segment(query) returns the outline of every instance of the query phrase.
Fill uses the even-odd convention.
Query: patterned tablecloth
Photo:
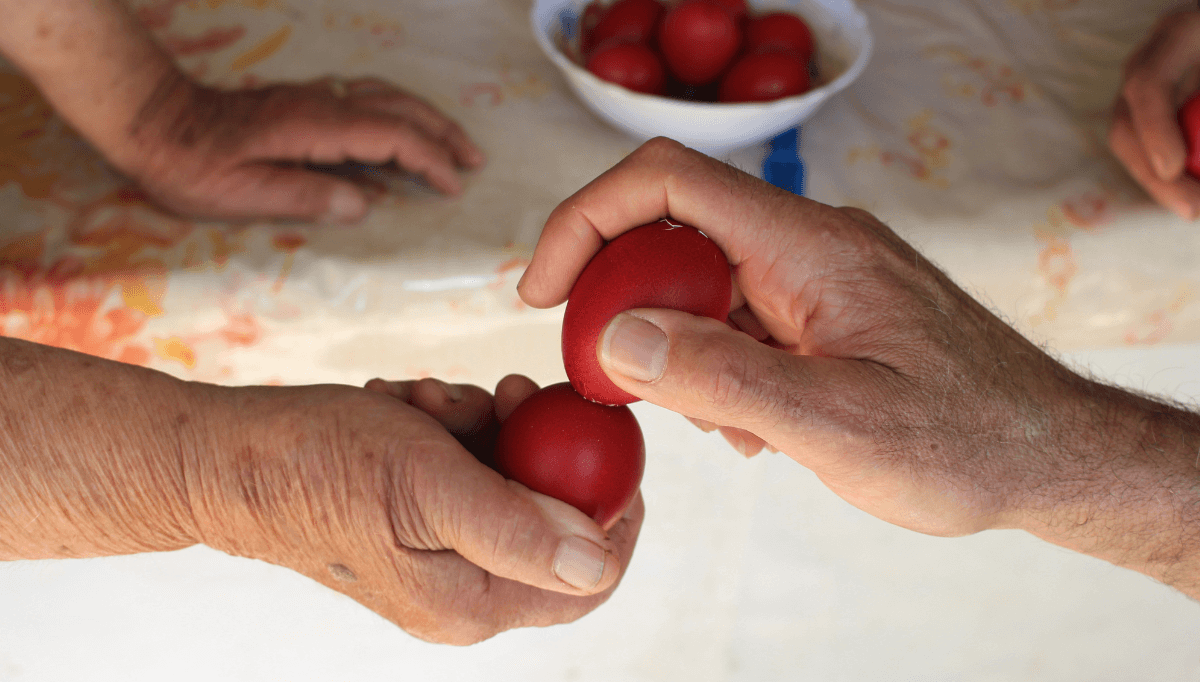
[[[139,16],[196,77],[225,87],[324,76],[378,75],[423,95],[462,123],[491,157],[459,199],[444,199],[403,181],[361,226],[203,223],[175,218],[154,209],[71,132],[19,74],[0,68],[0,333],[157,368],[181,377],[228,384],[334,382],[430,376],[489,385],[512,371],[546,382],[563,377],[557,339],[562,310],[536,311],[522,305],[514,289],[547,213],[562,199],[633,150],[634,144],[583,109],[529,36],[527,0],[136,0]],[[511,634],[470,654],[405,643],[366,612],[287,572],[188,550],[187,558],[117,558],[56,584],[75,564],[9,570],[3,578],[43,596],[0,590],[0,599],[19,619],[2,632],[41,657],[26,669],[57,670],[52,633],[86,652],[95,632],[69,618],[40,624],[43,603],[66,612],[113,589],[162,585],[162,600],[202,589],[182,575],[205,574],[215,606],[194,602],[190,616],[229,628],[218,635],[230,660],[255,661],[230,642],[270,639],[254,607],[282,586],[269,611],[306,636],[341,641],[340,671],[388,670],[389,655],[433,660],[426,679],[536,679],[552,668],[554,679],[795,679],[789,669],[862,670],[871,656],[942,674],[904,679],[1067,679],[1119,660],[1132,667],[1113,679],[1139,679],[1137,657],[1111,644],[1147,631],[1144,651],[1195,630],[1189,602],[1129,574],[1003,533],[945,544],[863,518],[786,460],[743,462],[697,450],[724,450],[713,437],[691,432],[642,405],[643,424],[669,424],[650,434],[649,517],[635,571],[610,604],[571,629]],[[1200,231],[1150,203],[1107,154],[1104,137],[1122,60],[1170,2],[1163,0],[862,0],[876,38],[875,56],[862,78],[803,125],[809,196],[872,210],[1030,336],[1061,350],[1200,343]],[[155,641],[215,641],[181,624],[141,624],[167,607],[150,605],[119,622]],[[278,679],[279,670],[208,663],[224,679]],[[179,668],[153,644],[124,654],[152,671]],[[0,639],[0,679],[21,679],[16,662]],[[323,671],[319,648],[296,649],[295,660]],[[1019,644],[987,648],[990,622]],[[763,152],[748,149],[732,158],[752,170]],[[126,645],[127,634],[109,637],[101,658]],[[930,645],[920,634],[941,627],[950,638]],[[293,612],[282,605],[307,588],[305,607]],[[122,581],[132,565],[146,578],[136,586]],[[534,650],[548,656],[544,669],[522,658]],[[139,606],[104,602],[98,614]],[[826,675],[810,679],[899,679]],[[997,676],[953,674],[991,669]]]
[[[327,75],[380,75],[422,94],[462,122],[490,154],[490,166],[470,179],[465,197],[449,201],[403,183],[360,227],[213,224],[183,220],[159,213],[72,134],[19,75],[8,69],[0,77],[0,332],[156,368],[189,378],[227,383],[361,381],[377,374],[490,382],[513,370],[546,380],[561,377],[553,332],[561,313],[526,310],[513,291],[545,216],[556,203],[629,152],[633,144],[582,109],[529,37],[526,2],[355,0],[158,0],[137,3],[139,15],[195,76],[224,87]],[[1200,302],[1196,301],[1200,232],[1149,203],[1113,162],[1102,141],[1122,58],[1167,3],[1106,3],[1065,0],[941,3],[864,1],[877,41],[875,58],[863,78],[806,124],[802,148],[813,198],[871,209],[1033,337],[1062,348],[1200,341]],[[753,149],[737,157],[753,168]]]

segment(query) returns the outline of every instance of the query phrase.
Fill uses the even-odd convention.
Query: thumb
[[[608,534],[584,513],[566,503],[533,491],[514,481],[505,480],[486,467],[478,466],[454,483],[456,504],[439,506],[444,514],[424,515],[428,524],[446,547],[454,550],[468,561],[494,575],[548,590],[575,595],[588,595],[602,592],[613,586],[620,576],[623,562],[629,560],[642,516],[640,495]]]
[[[644,400],[695,419],[746,430],[778,446],[789,438],[782,430],[790,430],[810,406],[819,410],[815,393],[824,393],[818,359],[795,356],[767,345],[719,321],[673,310],[655,309],[634,309],[617,315],[603,330],[597,345],[599,365],[617,386]]]
[[[364,193],[353,183],[338,179],[328,174],[308,170],[257,164],[240,167],[228,176],[217,198],[212,199],[214,205],[201,208],[205,213],[234,218],[267,216],[271,217],[310,220],[323,220],[336,223],[355,223],[364,216],[368,207]]]

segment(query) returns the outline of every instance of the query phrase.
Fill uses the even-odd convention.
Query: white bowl
[[[866,17],[851,0],[772,0],[750,1],[751,9],[756,12],[786,10],[800,14],[811,27],[817,44],[818,86],[804,94],[765,103],[714,104],[692,102],[636,93],[598,78],[568,57],[559,46],[565,44],[562,32],[563,23],[578,17],[587,0],[535,0],[531,13],[531,21],[536,40],[545,53],[563,73],[572,88],[586,105],[600,116],[639,140],[665,136],[711,155],[715,155],[761,143],[806,120],[828,99],[851,84],[863,72],[872,51],[873,41]]]

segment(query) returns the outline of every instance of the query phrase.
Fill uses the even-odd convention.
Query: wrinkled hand
[[[449,386],[433,380],[393,383],[374,379],[366,390],[337,386],[238,390],[238,424],[215,428],[222,434],[252,433],[245,440],[215,456],[198,456],[184,464],[201,541],[226,552],[289,567],[351,597],[420,638],[438,642],[468,645],[513,627],[550,625],[575,620],[607,600],[630,558],[643,514],[640,497],[607,534],[579,510],[506,480],[479,462],[456,441],[484,438],[535,386],[527,380],[508,377],[497,389],[497,400],[475,386]]]
[[[1109,136],[1110,147],[1132,176],[1159,203],[1186,219],[1195,219],[1200,212],[1200,182],[1184,173],[1186,149],[1177,116],[1178,109],[1200,84],[1200,11],[1183,11],[1164,16],[1126,62],[1121,90],[1115,104]]]
[[[861,210],[833,208],[793,195],[668,140],[653,140],[561,204],[550,216],[519,291],[531,306],[546,307],[564,301],[575,278],[604,241],[634,227],[668,216],[700,229],[717,242],[731,261],[735,290],[729,324],[674,311],[639,309],[616,316],[597,343],[601,365],[618,386],[644,399],[697,420],[723,426],[747,454],[767,443],[812,470],[838,495],[879,518],[926,533],[951,536],[1006,524],[1018,500],[1028,500],[1032,480],[1040,490],[1071,474],[1062,463],[1043,457],[1044,448],[1066,436],[1053,427],[1065,404],[1083,405],[1084,383],[982,307],[878,220]]]
[[[329,79],[301,85],[276,85],[255,89],[224,91],[198,85],[174,70],[165,77],[131,125],[127,138],[99,144],[113,163],[137,180],[157,202],[181,214],[230,219],[265,217],[350,222],[362,219],[368,207],[368,195],[355,183],[306,167],[350,162],[381,165],[391,163],[423,177],[434,189],[452,195],[463,189],[457,170],[479,168],[485,157],[456,123],[424,101],[377,79],[359,79],[343,85]]]

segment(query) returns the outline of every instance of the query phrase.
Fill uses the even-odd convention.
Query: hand
[[[368,197],[355,184],[305,168],[309,165],[336,165],[346,161],[367,164],[393,164],[424,177],[434,188],[453,195],[462,189],[455,169],[481,167],[485,157],[457,125],[427,103],[378,79],[355,80],[343,85],[329,79],[304,85],[279,85],[250,90],[222,91],[197,85],[183,74],[121,0],[55,0],[51,2],[0,0],[0,52],[27,74],[60,115],[119,168],[141,184],[162,205],[179,213],[225,219],[280,218],[353,222],[365,215]]]
[[[1110,147],[1132,176],[1160,204],[1188,220],[1195,219],[1200,212],[1200,182],[1184,173],[1186,149],[1176,114],[1180,106],[1200,86],[1200,11],[1183,11],[1164,16],[1126,62],[1121,90],[1115,104],[1109,136]]]
[[[739,430],[781,451],[814,472],[833,492],[878,518],[924,533],[951,537],[990,528],[1023,528],[1051,541],[1140,570],[1200,594],[1200,542],[1191,541],[1199,524],[1195,451],[1200,442],[1200,417],[1093,383],[1069,371],[981,306],[888,228],[863,210],[833,208],[788,193],[671,141],[652,140],[557,207],[548,220],[518,291],[531,306],[547,307],[564,301],[577,275],[607,238],[666,216],[703,230],[728,256],[735,288],[728,324],[675,311],[640,309],[616,315],[598,340],[597,355],[608,376],[623,390],[694,419]]]
[[[449,386],[438,381],[398,382],[371,381],[368,391],[334,385],[287,389],[237,389],[239,422],[251,432],[223,457],[191,459],[188,480],[197,483],[193,505],[201,541],[224,551],[289,567],[352,597],[423,640],[467,645],[513,627],[550,625],[575,620],[606,601],[631,556],[644,514],[640,496],[607,535],[580,511],[505,479],[476,460],[451,436],[480,443],[536,386],[525,378],[508,377],[498,385],[496,400],[475,386]],[[239,433],[237,426],[219,432]]]
[[[381,165],[391,163],[419,175],[440,192],[457,195],[463,188],[456,170],[481,168],[485,157],[455,122],[421,99],[374,78],[345,83],[324,80],[302,85],[277,85],[251,90],[222,91],[197,85],[173,69],[162,80],[121,138],[97,141],[111,161],[135,179],[159,203],[182,214],[231,219],[267,217],[353,222],[364,217],[369,197],[357,184],[305,167],[309,164],[328,165],[351,162]]]

